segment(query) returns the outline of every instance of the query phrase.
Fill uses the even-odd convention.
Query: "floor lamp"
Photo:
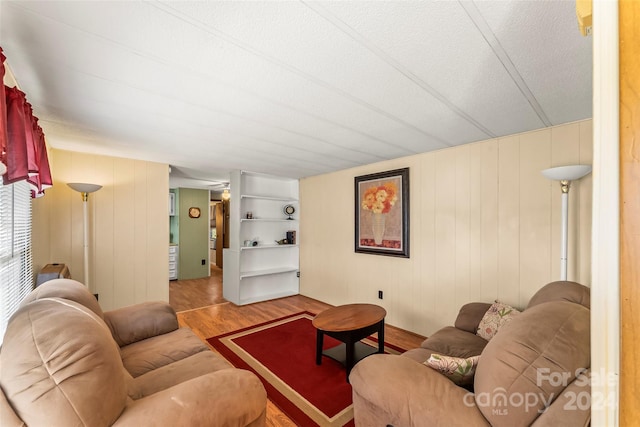
[[[68,183],[67,185],[74,190],[81,193],[83,202],[83,247],[84,251],[83,258],[84,278],[85,286],[91,291],[89,275],[89,246],[88,239],[89,235],[88,224],[88,195],[102,188],[102,186],[100,185],[84,183]]]
[[[560,271],[561,275],[560,280],[567,280],[567,264],[568,242],[568,198],[571,181],[578,180],[591,172],[592,167],[589,165],[570,165],[551,168],[543,170],[542,173],[546,178],[560,182],[562,197],[562,218],[561,241],[561,258]]]

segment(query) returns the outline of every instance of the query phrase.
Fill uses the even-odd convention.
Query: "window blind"
[[[2,342],[9,318],[17,309],[20,303],[33,288],[33,276],[31,242],[31,190],[27,181],[20,181],[10,185],[0,185],[0,345]]]

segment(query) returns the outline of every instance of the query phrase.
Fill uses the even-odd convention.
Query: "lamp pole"
[[[68,186],[74,190],[81,193],[83,204],[83,269],[84,285],[91,291],[89,272],[89,238],[88,215],[88,194],[97,191],[102,187],[101,185],[82,183],[68,183]]]
[[[561,180],[560,182],[562,194],[561,197],[562,212],[561,221],[561,242],[560,275],[560,279],[566,281],[567,279],[567,269],[568,247],[568,200],[570,185],[570,181],[566,180]]]
[[[562,213],[561,220],[561,234],[560,267],[560,280],[567,281],[568,259],[568,199],[571,181],[580,179],[591,172],[591,165],[570,165],[551,168],[543,170],[542,173],[548,179],[559,181],[562,195],[561,198]]]

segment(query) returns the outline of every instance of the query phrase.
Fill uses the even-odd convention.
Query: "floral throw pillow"
[[[436,354],[432,354],[428,360],[424,362],[424,364],[436,370],[447,377],[455,383],[462,386],[472,384],[477,364],[479,360],[480,355],[467,358],[461,358]]]
[[[520,313],[518,310],[506,304],[495,301],[484,315],[479,324],[477,331],[477,335],[489,341],[498,331],[501,327]]]

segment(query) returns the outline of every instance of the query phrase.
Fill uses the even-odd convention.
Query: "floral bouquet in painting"
[[[397,201],[397,186],[393,183],[389,182],[378,186],[373,186],[366,189],[363,196],[362,205],[362,209],[376,213],[388,213]]]
[[[380,245],[383,239],[385,228],[385,214],[389,213],[391,209],[398,200],[397,193],[397,188],[395,184],[391,182],[387,182],[377,186],[372,186],[366,189],[363,195],[361,206],[363,210],[372,212],[372,224],[375,244]]]

